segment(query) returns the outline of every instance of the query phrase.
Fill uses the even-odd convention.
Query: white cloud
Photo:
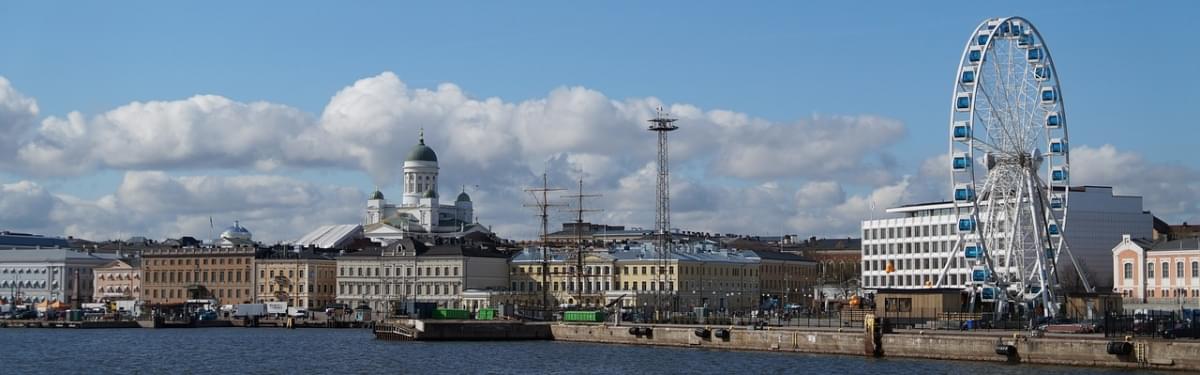
[[[428,144],[437,150],[442,172],[442,197],[453,197],[460,185],[468,185],[481,220],[503,235],[525,239],[537,234],[528,196],[521,188],[539,184],[542,171],[549,173],[552,185],[572,188],[582,176],[589,191],[605,195],[589,204],[606,210],[592,216],[594,221],[652,227],[654,214],[655,142],[647,122],[661,105],[679,120],[680,130],[671,134],[673,225],[691,230],[752,233],[856,234],[861,219],[887,207],[917,199],[939,199],[946,189],[944,161],[933,157],[911,172],[896,165],[888,150],[907,133],[903,123],[875,115],[820,116],[780,123],[744,113],[662,102],[656,97],[613,99],[585,87],[560,87],[539,98],[510,103],[498,98],[473,98],[457,85],[443,84],[431,89],[409,87],[394,74],[388,72],[358,80],[334,94],[320,114],[310,114],[282,104],[259,102],[245,103],[207,94],[179,100],[135,102],[93,116],[74,112],[37,121],[36,104],[0,80],[0,104],[2,118],[18,118],[29,136],[8,146],[18,164],[7,169],[35,179],[45,175],[83,176],[103,170],[129,171],[113,192],[91,201],[46,192],[56,203],[44,223],[72,234],[111,237],[117,231],[163,236],[207,233],[207,215],[241,219],[271,239],[284,239],[312,228],[315,222],[359,222],[362,214],[362,193],[347,188],[303,182],[276,174],[315,168],[347,168],[363,171],[394,197],[401,165],[422,127]],[[242,175],[219,177],[189,176],[214,170]],[[569,219],[567,212],[556,212],[553,223]]]
[[[0,76],[0,134],[4,135],[0,140],[0,168],[10,164],[14,161],[17,149],[27,140],[35,125],[39,110],[36,100],[27,97],[16,90],[6,78]]]
[[[92,201],[63,194],[51,194],[35,182],[23,181],[0,186],[0,225],[7,228],[96,239],[104,239],[142,235],[154,238],[176,238],[185,234],[205,239],[209,232],[209,216],[214,219],[216,234],[237,219],[257,234],[255,238],[269,242],[293,239],[319,225],[361,222],[361,205],[366,196],[352,188],[317,185],[281,176],[253,175],[224,177],[204,176],[173,177],[161,172],[128,172],[115,191]]]
[[[1115,194],[1140,195],[1144,198],[1143,206],[1157,216],[1171,223],[1190,222],[1200,222],[1200,203],[1197,199],[1200,195],[1200,171],[1192,167],[1169,163],[1155,163],[1136,153],[1119,151],[1114,145],[1106,144],[1099,147],[1083,146],[1073,147],[1071,151],[1071,178],[1073,183],[1078,184],[1112,186]]]

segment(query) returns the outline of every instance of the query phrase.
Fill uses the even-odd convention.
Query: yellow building
[[[543,278],[543,256],[540,250],[532,248],[519,253],[510,260],[510,291],[489,294],[491,304],[503,303],[537,309],[542,307],[543,288],[552,308],[574,307],[597,308],[612,304],[627,307],[657,307],[672,311],[688,311],[697,307],[719,310],[747,311],[757,308],[767,299],[801,302],[804,291],[810,291],[816,276],[815,263],[793,255],[774,252],[723,250],[693,246],[672,253],[661,260],[650,244],[634,244],[611,249],[591,249],[583,254],[582,273],[575,271],[581,267],[573,251],[551,251],[546,262],[549,273]]]
[[[181,304],[190,299],[215,299],[221,304],[249,303],[254,300],[254,280],[252,276],[256,247],[234,247],[222,248],[200,247],[185,247],[183,248],[163,248],[147,249],[142,252],[143,298],[146,305],[158,305]]]
[[[255,282],[256,302],[287,302],[288,306],[311,310],[321,309],[336,300],[337,272],[337,261],[328,255],[309,251],[305,252],[278,251],[261,255],[256,260],[256,273]]]

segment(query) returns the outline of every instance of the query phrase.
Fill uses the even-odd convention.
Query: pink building
[[[1112,249],[1114,292],[1122,294],[1126,299],[1148,303],[1176,303],[1193,304],[1200,300],[1200,238],[1189,238],[1157,242],[1144,239],[1131,239],[1129,235],[1124,235],[1120,243]]]

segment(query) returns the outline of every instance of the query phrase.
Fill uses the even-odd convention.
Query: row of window
[[[414,268],[417,276],[459,276],[459,267],[456,266],[452,267],[447,266],[443,267],[404,267],[404,276],[413,276]],[[339,267],[339,276],[357,276],[376,277],[381,276],[381,267]],[[393,267],[382,267],[382,276],[397,276],[401,276],[401,267],[395,267],[393,272]]]
[[[936,282],[937,275],[886,275],[882,276],[864,276],[864,287],[873,288],[906,287],[932,285]],[[964,285],[968,280],[968,274],[959,274],[951,273],[946,275],[946,281],[943,286]]]
[[[244,258],[240,257],[229,259],[222,257],[210,258],[202,258],[198,260],[194,260],[189,258],[179,259],[146,259],[147,264],[152,266],[157,265],[163,266],[170,265],[210,265],[235,265],[250,264],[251,262],[249,258]]]
[[[288,293],[293,293],[294,289],[293,285],[288,285],[285,287],[272,284],[269,288],[261,283],[258,287],[260,294],[267,293],[273,293],[279,291],[285,291]],[[307,293],[333,293],[333,285],[320,285],[308,284],[307,289]],[[299,289],[302,293],[305,289],[305,284],[300,284]]]
[[[362,295],[366,294],[375,295],[385,294],[390,295],[404,294],[405,295],[458,295],[460,288],[459,284],[449,283],[438,283],[406,284],[402,285],[394,284],[388,284],[384,285],[376,284],[348,283],[339,283],[339,295],[348,295],[353,294]]]
[[[953,224],[931,224],[929,225],[908,226],[902,227],[872,228],[863,230],[863,239],[868,240],[910,238],[957,234],[953,229]]]
[[[1191,261],[1191,278],[1200,278],[1200,261]],[[1133,263],[1124,263],[1123,276],[1124,279],[1133,279]],[[1146,278],[1155,278],[1155,261],[1148,261],[1146,264]],[[1161,262],[1161,278],[1170,278],[1170,262]],[[1184,261],[1177,261],[1175,275],[1180,278],[1184,277]]]
[[[149,283],[172,283],[181,282],[185,283],[196,282],[208,283],[213,282],[221,283],[226,282],[235,282],[239,283],[244,281],[248,282],[251,280],[250,275],[250,271],[227,271],[148,271]]]

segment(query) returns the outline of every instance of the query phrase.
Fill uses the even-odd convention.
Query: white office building
[[[955,203],[947,201],[908,205],[887,209],[889,217],[862,221],[862,284],[864,289],[893,288],[922,288],[935,283],[951,252],[955,252],[943,286],[965,285],[971,271],[962,254],[962,249],[955,249],[958,234],[955,227],[958,217],[954,214]],[[1142,209],[1142,197],[1113,195],[1111,187],[1084,186],[1071,188],[1067,222],[1064,231],[1070,251],[1096,283],[1096,291],[1106,291],[1112,288],[1111,270],[1112,244],[1120,241],[1123,234],[1146,238],[1152,237],[1153,216]],[[894,272],[885,272],[889,261],[893,262]],[[1067,264],[1065,257],[1060,263]]]

